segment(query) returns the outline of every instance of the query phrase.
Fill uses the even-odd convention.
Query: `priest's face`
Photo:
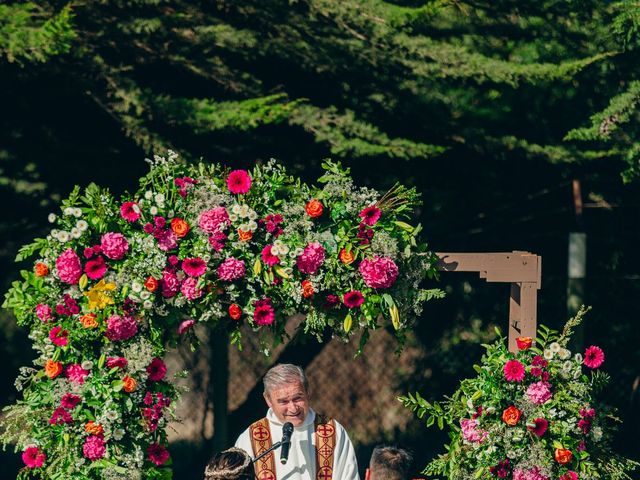
[[[279,421],[283,423],[290,422],[296,427],[302,425],[309,411],[309,400],[308,393],[300,382],[297,381],[289,384],[277,385],[269,391],[264,394],[267,405],[272,409]]]

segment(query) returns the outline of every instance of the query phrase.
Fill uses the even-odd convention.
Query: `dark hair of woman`
[[[205,469],[205,480],[254,480],[254,471],[252,462],[250,457],[244,450],[237,448],[232,448],[217,454],[211,459]]]

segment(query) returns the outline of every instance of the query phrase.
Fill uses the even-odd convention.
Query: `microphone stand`
[[[282,446],[284,442],[280,441],[274,444],[267,450],[261,454],[253,460],[253,464],[274,450]],[[286,442],[289,443],[291,442]]]

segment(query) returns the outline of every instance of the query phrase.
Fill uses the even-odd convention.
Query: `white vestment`
[[[316,414],[311,408],[302,426],[295,427],[291,439],[291,444],[287,463],[283,466],[280,461],[280,448],[274,450],[277,480],[315,480],[316,472],[315,430],[314,423]],[[333,460],[333,480],[359,480],[357,461],[353,446],[344,427],[334,420],[336,431],[336,441]],[[277,418],[270,407],[267,413],[273,444],[281,441],[283,424]],[[253,458],[254,457],[249,427],[237,439],[235,446],[244,450]]]

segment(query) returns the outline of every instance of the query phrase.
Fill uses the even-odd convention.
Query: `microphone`
[[[283,426],[283,432],[281,444],[281,451],[280,460],[283,465],[287,462],[289,454],[289,450],[291,443],[291,437],[294,428],[291,422],[286,422]]]

